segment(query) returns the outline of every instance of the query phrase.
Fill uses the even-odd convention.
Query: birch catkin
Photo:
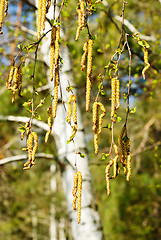
[[[81,70],[84,71],[85,69],[85,64],[86,58],[88,51],[88,42],[85,42],[83,46],[83,50],[84,52],[81,59]]]
[[[42,29],[45,30],[45,22],[46,12],[46,8],[47,0],[42,0],[42,21],[41,19],[42,23],[41,22],[42,26]]]
[[[57,27],[53,26],[51,32],[51,37],[50,52],[50,80],[53,81],[53,76],[54,76],[53,74],[55,61],[54,57],[55,51],[55,47],[56,33],[56,28]]]
[[[143,49],[144,55],[144,61],[145,65],[146,65],[142,71],[143,78],[145,81],[145,73],[150,67],[150,65],[148,61],[148,50],[145,46]]]
[[[74,184],[72,192],[74,198],[73,199],[73,209],[76,210],[76,201],[77,203],[77,220],[78,224],[80,223],[81,219],[81,200],[82,184],[82,176],[81,172],[77,171],[76,171],[74,175]]]
[[[24,168],[22,169],[27,170],[31,167],[31,166],[36,164],[35,161],[35,156],[38,146],[38,138],[36,133],[34,132],[33,132],[29,134],[27,138],[27,148],[21,150],[27,150],[28,152],[28,161],[24,164]],[[34,141],[34,148],[33,145],[33,139]]]
[[[115,108],[116,94],[116,78],[115,77],[111,79],[111,119],[114,123],[115,121],[114,117],[115,113]]]
[[[87,63],[87,75],[86,90],[86,111],[88,111],[89,110],[90,100],[91,84],[91,80],[92,68],[92,53],[93,41],[94,40],[90,39],[88,41],[88,48]]]
[[[37,35],[38,41],[40,39],[41,35],[41,31],[42,21],[41,23],[42,19],[42,0],[38,0],[38,8],[37,23]]]
[[[3,4],[5,4],[5,0],[1,0],[0,2],[0,34],[4,34],[3,33],[1,30],[2,30],[3,16],[4,9],[5,5]]]
[[[102,122],[103,118],[105,115],[106,111],[102,103],[98,102],[94,102],[93,107],[93,124],[94,138],[94,142],[95,154],[99,153],[98,152],[98,134],[102,133],[101,132],[102,126]],[[99,115],[99,108],[100,108],[102,112],[100,116]]]
[[[52,108],[50,105],[48,109],[47,108],[48,118],[48,125],[50,129],[49,130],[46,134],[45,137],[45,143],[49,142],[48,141],[49,136],[52,130]]]

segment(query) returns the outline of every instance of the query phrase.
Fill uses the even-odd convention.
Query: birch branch
[[[134,26],[134,25],[130,23],[127,19],[124,19],[124,25],[134,34],[139,33],[141,39],[143,39],[147,41],[150,41],[155,42],[156,40],[156,39],[153,35],[149,36],[141,34]],[[104,0],[102,2],[102,3],[106,8],[110,9],[111,15],[111,16],[117,20],[117,21],[122,22],[122,17],[119,16],[114,13],[110,8],[109,4]],[[161,3],[161,0],[160,1]]]
[[[21,122],[25,123],[29,121],[29,118],[27,117],[19,116],[15,116],[9,115],[11,116],[6,116],[0,115],[0,121],[6,121],[17,122]],[[42,130],[49,131],[49,127],[48,124],[45,123],[41,121],[34,119],[33,118],[32,124],[42,129]]]
[[[27,154],[22,154],[24,155],[19,155],[11,157],[5,158],[0,160],[0,165],[8,164],[9,163],[19,161],[25,160],[29,157],[28,156]],[[36,156],[36,158],[42,158],[51,159],[53,160],[55,158],[54,155],[50,154],[41,153],[37,153]]]

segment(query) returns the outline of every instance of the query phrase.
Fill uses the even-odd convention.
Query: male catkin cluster
[[[120,83],[118,78],[116,77],[115,77],[111,79],[111,119],[114,123],[115,122],[115,118],[114,117],[115,113],[115,109],[118,109],[120,106],[119,94],[120,90]]]
[[[49,142],[48,141],[49,135],[51,134],[52,128],[52,108],[50,105],[48,109],[47,108],[48,118],[48,122],[49,128],[50,128],[48,132],[46,132],[45,139],[45,143]]]
[[[145,73],[150,67],[150,63],[148,61],[148,49],[145,47],[143,47],[144,59],[145,66],[143,70],[142,71],[143,78],[145,81]]]
[[[0,34],[3,34],[2,30],[1,32],[2,28],[3,18],[3,13],[5,17],[7,16],[8,6],[8,0],[1,0],[0,3]]]
[[[12,91],[12,103],[14,103],[15,99],[16,90],[17,92],[18,90],[18,94],[19,98],[21,96],[22,80],[22,72],[20,67],[11,66],[10,72],[9,73],[7,77],[6,84],[6,88],[7,88]]]
[[[67,113],[67,117],[66,119],[68,123],[71,123],[72,110],[72,106],[71,104],[73,101],[73,120],[74,126],[72,126],[73,131],[72,134],[71,138],[69,139],[72,140],[74,138],[78,128],[77,121],[77,107],[76,96],[72,94],[71,96],[70,94],[70,96],[67,103],[68,109]]]
[[[26,170],[30,168],[31,166],[36,164],[35,161],[35,156],[38,146],[38,138],[36,133],[34,132],[33,132],[29,134],[27,138],[26,145],[27,143],[27,148],[24,148],[21,150],[28,151],[28,161],[24,164],[24,168],[22,169]],[[33,144],[33,140],[34,142],[34,147]]]
[[[77,6],[78,22],[78,26],[77,28],[75,40],[77,41],[79,37],[81,31],[85,26],[85,5],[84,0],[79,0],[79,4]]]
[[[45,30],[45,20],[46,14],[47,0],[38,0],[38,9],[37,24],[37,35],[38,41],[41,37],[41,30]]]
[[[72,193],[74,198],[73,199],[73,209],[76,210],[76,201],[77,203],[77,222],[80,223],[81,219],[81,200],[82,184],[82,175],[80,171],[76,171],[74,177],[74,184]]]
[[[102,125],[103,117],[104,117],[106,112],[105,108],[102,103],[98,102],[94,102],[93,107],[93,124],[94,138],[94,142],[95,154],[99,153],[98,152],[98,134],[100,134],[102,129]],[[102,112],[100,116],[99,115],[99,107]]]
[[[131,175],[131,158],[132,156],[130,152],[130,140],[127,136],[126,125],[124,125],[121,131],[119,136],[118,141],[120,152],[120,157],[121,163],[123,167],[124,171],[124,175],[126,175],[126,179],[128,182]]]

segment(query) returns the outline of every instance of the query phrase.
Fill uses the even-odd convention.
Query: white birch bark
[[[91,178],[90,172],[88,164],[87,154],[85,158],[80,158],[77,153],[77,166],[79,171],[81,171],[83,177],[82,196],[82,203],[81,220],[80,224],[77,224],[77,212],[73,210],[72,205],[73,198],[72,194],[73,182],[75,170],[75,158],[76,156],[75,151],[81,152],[85,153],[85,147],[83,127],[80,112],[78,106],[78,130],[76,134],[75,141],[75,145],[72,141],[70,144],[67,144],[67,140],[69,140],[71,135],[71,129],[70,125],[66,121],[66,113],[63,105],[61,101],[59,101],[57,111],[57,115],[54,121],[52,133],[55,139],[59,158],[65,165],[65,168],[62,175],[63,177],[63,183],[67,204],[70,219],[72,228],[73,236],[74,240],[99,240],[103,239],[99,215],[95,208],[92,208],[95,204],[94,198],[92,193]],[[65,63],[61,66],[60,77],[60,84],[62,92],[63,100],[66,103],[70,94],[65,90],[69,85],[73,85],[72,72],[68,48],[61,46],[60,51],[60,55],[64,62]],[[50,32],[45,38],[41,47],[41,51],[45,62],[49,67],[49,59],[50,37]],[[51,7],[47,17],[51,20],[53,17],[53,11],[52,7]],[[52,90],[53,88],[53,82],[48,81]],[[51,28],[46,22],[46,31]],[[61,36],[63,35],[62,28],[61,30]],[[60,91],[59,93],[59,100],[60,98]]]

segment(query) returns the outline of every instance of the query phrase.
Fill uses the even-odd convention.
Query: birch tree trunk
[[[75,140],[75,144],[72,142],[67,145],[67,140],[69,140],[71,135],[72,130],[70,125],[66,121],[66,114],[63,103],[62,105],[60,90],[59,93],[59,98],[56,117],[54,120],[53,129],[52,133],[55,139],[56,143],[59,160],[62,161],[65,166],[62,176],[63,178],[63,185],[67,203],[68,210],[72,228],[73,236],[74,240],[99,240],[103,239],[103,236],[100,221],[99,215],[95,207],[95,201],[92,193],[91,178],[90,172],[89,168],[87,154],[85,158],[81,158],[77,153],[77,159],[76,159],[78,170],[81,171],[83,179],[82,190],[82,203],[81,220],[80,224],[77,224],[77,212],[73,210],[72,205],[73,198],[72,193],[73,184],[75,169],[75,158],[76,156],[75,151],[82,152],[86,155],[85,149],[85,145],[83,127],[79,107],[78,108],[78,130],[76,134]],[[70,94],[66,90],[69,84],[73,86],[72,72],[70,60],[69,52],[66,46],[60,46],[60,55],[64,62],[64,63],[60,68],[60,82],[61,92],[63,97],[63,101],[66,105],[68,98]],[[43,59],[49,67],[49,59],[50,37],[50,32],[45,38],[41,47],[41,52],[43,56]],[[53,8],[51,7],[47,16],[49,19],[53,19]],[[53,82],[50,82],[49,75],[48,77],[49,83],[52,91],[53,87]],[[45,31],[51,28],[47,22]],[[61,37],[63,36],[63,32],[61,28]],[[76,93],[75,89],[74,91],[75,95]]]

